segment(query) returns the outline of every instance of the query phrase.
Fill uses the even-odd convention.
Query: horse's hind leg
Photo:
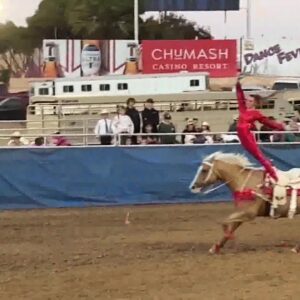
[[[256,214],[249,211],[241,211],[239,212],[235,212],[228,217],[223,223],[224,236],[222,238],[219,243],[213,245],[211,249],[208,251],[212,254],[219,253],[222,247],[223,248],[224,247],[228,240],[230,240],[234,239],[234,233],[241,224],[245,222],[253,220],[255,218]]]

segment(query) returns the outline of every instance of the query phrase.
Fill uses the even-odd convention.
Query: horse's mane
[[[236,153],[224,153],[219,151],[214,153],[204,158],[204,162],[210,162],[213,160],[217,160],[225,162],[231,164],[237,165],[243,168],[249,168],[253,166],[253,165],[245,155]]]

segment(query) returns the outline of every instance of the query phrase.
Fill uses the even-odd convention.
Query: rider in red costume
[[[238,135],[241,143],[247,151],[251,154],[263,165],[267,172],[274,180],[279,181],[275,170],[271,162],[264,156],[262,152],[259,148],[257,144],[254,136],[251,132],[255,126],[255,122],[257,121],[265,125],[278,131],[283,131],[284,129],[283,124],[276,122],[271,120],[265,116],[259,111],[255,109],[255,99],[252,97],[246,98],[242,89],[239,80],[236,85],[236,90],[239,108],[239,114],[240,112],[237,128]]]

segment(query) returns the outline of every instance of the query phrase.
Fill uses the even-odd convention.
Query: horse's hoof
[[[300,247],[298,246],[297,246],[292,249],[291,250],[292,252],[297,254],[300,253]]]
[[[209,253],[212,254],[220,254],[221,247],[217,244],[213,245],[209,250]]]

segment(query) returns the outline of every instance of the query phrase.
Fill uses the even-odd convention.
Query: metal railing
[[[234,132],[219,132],[201,133],[195,132],[197,133],[158,133],[118,134],[113,134],[101,135],[103,136],[111,136],[111,144],[106,146],[154,146],[189,146],[210,145],[235,144],[239,143],[238,135]],[[30,134],[22,134],[20,138],[28,141],[28,145],[20,145],[23,147],[34,146],[34,140],[38,137],[43,138],[43,146],[51,147],[57,145],[52,141],[58,138],[63,138],[73,146],[87,147],[88,146],[103,146],[100,142],[100,138],[95,136],[95,134],[78,133],[74,134],[49,134],[41,133],[36,135]],[[300,144],[300,131],[287,131],[281,132],[269,131],[253,132],[256,137],[259,144]],[[284,139],[270,140],[270,142],[261,142],[258,137],[262,134],[268,134],[271,136],[279,136],[283,137],[288,134],[296,139],[293,141],[288,141]],[[13,147],[7,145],[8,141],[15,138],[8,134],[0,134],[0,139],[1,141],[5,140],[7,143],[1,147]],[[181,141],[182,136],[195,136],[195,141],[183,144]],[[207,141],[197,141],[197,137],[205,137]],[[136,137],[138,143],[133,143],[133,137]],[[231,137],[231,142],[229,139],[225,142],[225,137]],[[171,141],[170,137],[175,137]],[[152,139],[147,142],[147,138]],[[209,136],[212,139],[208,139]]]
[[[27,115],[35,115],[46,116],[53,115],[57,116],[74,115],[92,115],[99,114],[102,109],[107,109],[111,113],[116,113],[116,109],[117,105],[124,105],[124,102],[114,103],[115,104],[109,103],[79,103],[75,104],[65,103],[42,103],[30,105],[27,108]],[[158,102],[153,105],[158,111],[169,111],[173,112],[178,111],[203,111],[222,110],[229,111],[238,109],[237,99],[209,99],[205,100],[201,99],[202,100],[194,100],[168,101]],[[259,108],[266,109],[273,109],[275,105],[273,100],[270,100],[263,103]],[[144,107],[144,103],[137,102],[135,106],[140,112]]]

